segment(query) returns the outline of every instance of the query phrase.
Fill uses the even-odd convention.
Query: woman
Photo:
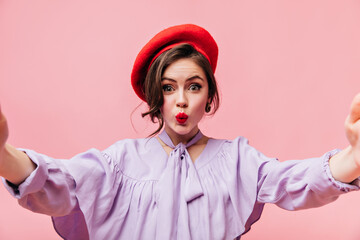
[[[8,133],[5,118],[1,116],[0,159],[0,175],[7,179],[6,186],[25,208],[52,216],[56,230],[65,239],[239,239],[260,216],[265,203],[274,203],[283,208],[291,210],[321,206],[334,200],[342,193],[359,189],[358,177],[360,173],[360,139],[360,95],[355,97],[346,125],[346,132],[351,146],[341,152],[332,151],[319,158],[281,162],[266,157],[250,146],[245,138],[240,137],[233,140],[219,140],[203,136],[197,125],[205,113],[214,113],[218,107],[218,94],[214,75],[218,52],[216,42],[206,30],[198,26],[186,24],[165,29],[150,40],[140,52],[135,62],[132,74],[132,84],[137,95],[149,105],[149,111],[142,116],[150,115],[151,119],[160,125],[150,138],[121,140],[104,151],[93,149],[76,156],[69,161],[53,159],[30,150],[17,150],[6,143]]]

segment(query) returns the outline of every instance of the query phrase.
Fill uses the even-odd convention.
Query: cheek
[[[169,99],[168,99],[164,97],[163,104],[161,107],[161,111],[163,115],[170,110],[169,105],[170,107]]]
[[[169,118],[169,115],[171,115],[172,109],[171,104],[169,100],[170,99],[164,98],[164,101],[162,107],[160,109],[162,115],[165,121]]]
[[[201,115],[201,118],[205,113],[205,108],[207,103],[207,99],[203,100],[205,99],[199,99],[196,103],[195,109],[194,110],[199,114],[197,115]]]

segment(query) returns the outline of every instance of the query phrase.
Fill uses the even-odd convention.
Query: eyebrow
[[[203,81],[205,80],[201,77],[197,75],[195,75],[187,79],[186,80],[186,81],[190,81],[195,79],[199,79]],[[161,81],[168,80],[174,82],[175,82],[177,81],[171,78],[165,77],[163,77]]]

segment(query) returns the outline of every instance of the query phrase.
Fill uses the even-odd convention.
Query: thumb
[[[354,98],[351,105],[350,112],[348,120],[350,124],[354,124],[355,123],[359,120],[360,120],[360,93],[354,97]]]
[[[9,131],[8,133],[8,128],[7,121],[4,115],[1,110],[1,105],[0,108],[0,149],[6,142],[8,137]]]
[[[354,147],[359,146],[360,142],[359,140],[360,128],[360,94],[357,94],[354,98],[351,105],[350,112],[345,122],[345,130],[347,138],[350,144]]]

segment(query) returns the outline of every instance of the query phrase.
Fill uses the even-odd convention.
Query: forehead
[[[183,77],[188,78],[186,77],[191,77],[194,75],[198,75],[202,77],[205,77],[205,73],[203,69],[194,60],[190,58],[184,58],[177,60],[169,65],[165,70],[163,74],[164,79],[165,78],[173,76]]]

